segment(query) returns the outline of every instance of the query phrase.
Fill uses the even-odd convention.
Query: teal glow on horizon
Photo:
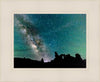
[[[76,53],[78,53],[80,54],[82,58],[86,59],[86,14],[15,14],[14,17],[14,57],[19,57],[24,58],[22,57],[30,58],[35,60],[39,60],[42,58],[44,58],[45,61],[49,61],[54,58],[55,54],[54,53],[55,51],[59,53],[57,54],[70,54],[71,56],[75,56]]]

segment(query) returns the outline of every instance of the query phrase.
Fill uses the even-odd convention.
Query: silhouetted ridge
[[[55,56],[54,60],[52,60],[49,62],[44,62],[43,57],[40,61],[34,60],[33,60],[26,58],[14,58],[14,68],[86,68],[86,59],[83,60],[79,54],[77,54],[79,53],[75,54],[75,57],[71,56],[70,55],[70,54],[65,55],[65,54],[58,55],[57,51],[56,53],[55,51]]]

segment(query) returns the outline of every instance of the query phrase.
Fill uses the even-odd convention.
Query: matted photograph
[[[0,82],[100,82],[100,37],[99,39],[100,31],[100,22],[99,24],[100,18],[99,20],[100,14],[100,1],[96,0],[74,0],[76,1],[70,0],[19,0],[1,0],[0,3]]]
[[[86,68],[86,14],[14,14],[14,68]]]

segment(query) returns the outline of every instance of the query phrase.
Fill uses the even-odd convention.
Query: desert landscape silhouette
[[[14,68],[86,68],[86,59],[82,59],[80,55],[81,54],[76,53],[78,54],[75,54],[75,57],[74,57],[69,54],[65,55],[66,54],[60,54],[59,56],[57,52],[55,52],[55,58],[49,62],[44,62],[44,61],[43,57],[40,61],[34,60],[27,58],[14,58]]]

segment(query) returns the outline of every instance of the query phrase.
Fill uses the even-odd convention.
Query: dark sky
[[[43,57],[45,61],[48,61],[54,58],[54,52],[57,51],[59,55],[60,54],[72,54],[70,55],[75,56],[76,53],[78,53],[83,57],[81,58],[86,58],[86,14],[15,14],[14,17],[14,57],[24,57],[33,59],[38,60],[39,60]]]

